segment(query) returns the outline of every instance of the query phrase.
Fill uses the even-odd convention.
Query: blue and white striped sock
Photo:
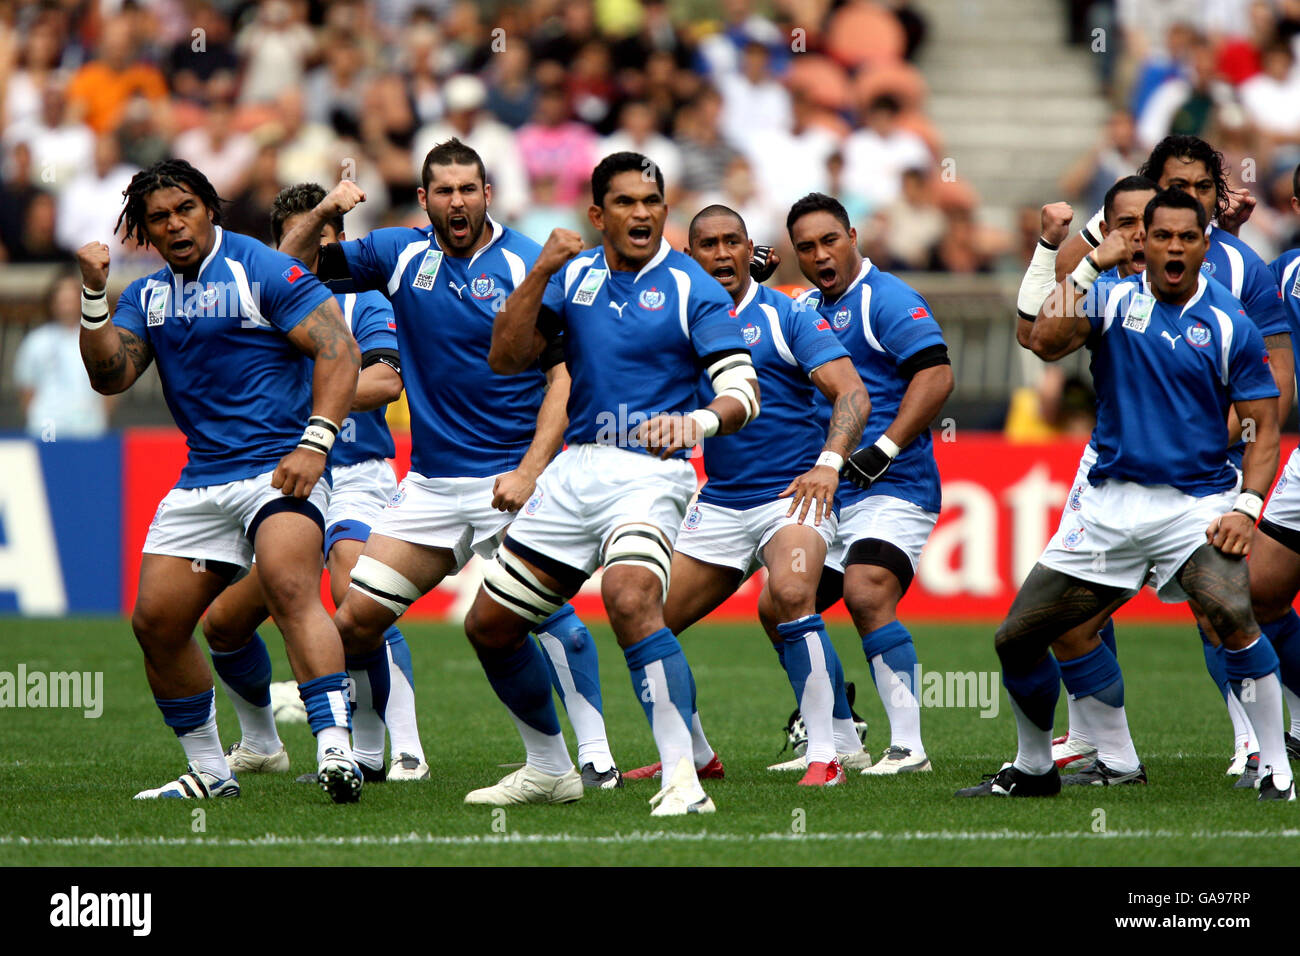
[[[259,633],[254,632],[251,640],[241,648],[231,652],[211,651],[212,665],[235,710],[240,725],[242,746],[253,752],[263,754],[275,754],[282,745],[275,723],[270,697],[272,666],[267,648]]]
[[[478,656],[491,686],[512,717],[523,741],[528,765],[552,776],[561,776],[573,769],[554,705],[548,673],[541,652],[536,643],[526,638],[517,649],[509,650],[477,649]]]
[[[211,688],[199,694],[179,699],[155,699],[165,722],[173,730],[182,746],[188,761],[196,770],[210,773],[223,780],[232,776],[229,766],[223,753],[217,728],[215,706],[215,691]]]
[[[835,700],[833,682],[827,657],[829,642],[821,616],[813,614],[777,626],[785,647],[783,662],[808,734],[806,757],[808,763],[832,761],[836,753],[832,716]]]
[[[399,754],[409,754],[423,761],[425,757],[419,735],[415,703],[412,659],[409,646],[397,626],[393,625],[384,633],[389,669],[389,690],[387,706],[382,716],[389,733],[391,755],[396,759]]]
[[[681,647],[673,633],[666,626],[624,650],[634,690],[650,724],[660,756],[665,784],[671,778],[682,758],[688,759],[693,769],[695,764],[691,731],[694,689],[693,677]]]
[[[317,758],[319,763],[328,748],[338,748],[354,761],[349,737],[350,727],[350,705],[348,689],[348,675],[344,672],[335,672],[299,683],[299,693],[307,712],[309,725],[317,741]]]
[[[591,763],[597,772],[607,771],[614,766],[604,722],[597,651],[591,634],[569,603],[534,628],[534,633],[543,651],[551,682],[563,703],[577,738],[579,766]]]

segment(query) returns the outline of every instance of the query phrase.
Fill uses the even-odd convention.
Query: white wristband
[[[93,331],[104,327],[109,321],[107,315],[96,321],[89,320],[83,315],[80,321],[82,327]]]
[[[307,449],[328,456],[339,430],[337,424],[322,416],[312,416],[297,447]]]
[[[838,474],[844,466],[844,458],[837,453],[825,449],[820,455],[816,462],[816,466],[826,466],[831,468]]]
[[[898,455],[901,450],[899,446],[886,436],[882,434],[876,441],[874,445],[882,450],[891,461]]]
[[[105,290],[91,290],[83,285],[81,299],[82,325],[86,328],[93,330],[100,328],[108,321],[109,313]]]
[[[717,434],[721,424],[720,416],[715,412],[706,408],[701,408],[690,412],[688,417],[696,421],[700,429],[699,434],[700,438],[712,437]]]
[[[1083,258],[1071,274],[1071,279],[1080,291],[1085,293],[1090,292],[1100,273],[1100,269],[1090,255]]]
[[[1253,491],[1243,491],[1237,496],[1232,510],[1245,514],[1253,521],[1258,521],[1264,504],[1263,498]]]
[[[1055,270],[1057,255],[1057,249],[1050,249],[1040,240],[1035,246],[1035,251],[1018,291],[1017,302],[1017,309],[1020,316],[1031,321],[1036,317],[1043,303],[1056,285]]]
[[[1081,236],[1090,247],[1095,248],[1100,245],[1103,238],[1100,227],[1105,218],[1104,207],[1096,212],[1089,220],[1081,232]]]

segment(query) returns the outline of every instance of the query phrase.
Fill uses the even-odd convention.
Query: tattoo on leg
[[[1211,545],[1205,544],[1198,548],[1177,573],[1176,577],[1180,585],[1207,619],[1221,642],[1229,643],[1248,642],[1260,633],[1252,612],[1250,597],[1249,567],[1245,559],[1229,557]]]
[[[995,646],[1004,666],[1013,669],[1027,669],[1040,659],[1053,642],[1080,624],[1094,617],[1105,608],[1117,606],[1123,602],[1125,592],[1121,588],[1088,582],[1036,564],[1023,584],[995,638]]]

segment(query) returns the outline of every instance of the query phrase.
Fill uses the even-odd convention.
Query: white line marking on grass
[[[120,847],[217,847],[221,848],[299,846],[384,846],[407,845],[448,846],[535,845],[565,844],[590,845],[670,843],[841,842],[942,842],[1151,839],[1185,838],[1200,839],[1300,839],[1300,829],[1292,828],[1274,831],[1228,830],[1121,830],[1095,834],[1089,830],[1044,832],[1005,830],[973,831],[870,831],[793,834],[785,832],[742,834],[706,832],[636,831],[606,835],[560,833],[550,834],[502,834],[457,836],[411,833],[388,836],[370,835],[344,836],[303,836],[268,834],[250,838],[188,837],[58,837],[0,836],[0,846]]]

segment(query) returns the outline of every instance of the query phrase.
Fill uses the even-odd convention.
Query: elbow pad
[[[727,395],[739,401],[746,412],[746,417],[742,425],[747,424],[759,415],[759,401],[757,389],[757,374],[750,354],[746,351],[729,353],[712,362],[707,369],[715,393],[720,397]]]

